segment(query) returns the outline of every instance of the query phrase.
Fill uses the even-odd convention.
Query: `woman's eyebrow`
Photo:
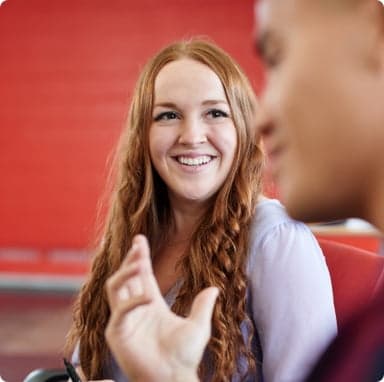
[[[171,108],[175,108],[178,106],[175,103],[171,102],[156,102],[154,105],[154,107],[158,107]]]
[[[206,100],[201,103],[203,106],[212,105],[223,104],[228,105],[228,104],[227,100],[223,99],[210,99]],[[161,102],[157,102],[154,104],[154,108],[157,107],[172,108],[176,108],[178,107],[175,103],[171,102],[163,102],[159,101]]]
[[[210,105],[223,104],[227,105],[228,104],[227,100],[223,99],[216,99],[218,100],[212,99],[214,100],[206,100],[202,102],[202,105]]]

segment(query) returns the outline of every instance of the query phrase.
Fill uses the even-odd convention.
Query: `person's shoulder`
[[[268,252],[268,257],[271,258],[271,252],[279,252],[282,258],[281,252],[285,251],[288,247],[291,248],[296,246],[296,250],[300,247],[307,248],[313,246],[314,239],[313,235],[307,225],[291,218],[287,213],[285,208],[281,202],[275,199],[262,198],[259,202],[256,209],[255,214],[250,230],[250,238],[249,247],[251,252],[251,256]]]
[[[262,236],[266,232],[279,225],[285,223],[291,223],[295,222],[288,216],[284,206],[276,199],[271,199],[264,197],[258,202],[253,220],[251,228],[251,232],[259,234],[256,236]]]
[[[286,269],[286,263],[291,267],[303,267],[318,263],[319,258],[323,264],[324,262],[323,254],[316,239],[308,226],[302,222],[292,219],[287,213],[282,203],[274,199],[261,199],[257,207],[250,231],[249,244],[249,269],[252,270],[263,265],[268,264],[273,267],[283,265]]]

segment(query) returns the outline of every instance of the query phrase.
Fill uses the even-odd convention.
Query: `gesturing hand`
[[[190,314],[187,318],[179,317],[171,311],[162,297],[152,270],[149,247],[146,239],[143,235],[139,235],[134,238],[133,244],[119,270],[109,278],[106,284],[107,295],[111,311],[111,316],[106,329],[106,340],[117,362],[126,375],[133,381],[147,382],[158,381],[198,381],[197,370],[207,343],[210,337],[211,327],[211,318],[218,291],[213,287],[205,289],[196,296]]]

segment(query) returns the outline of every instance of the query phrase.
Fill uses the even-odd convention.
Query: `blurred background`
[[[95,225],[98,203],[103,193],[107,175],[107,164],[125,120],[133,87],[139,73],[148,58],[165,45],[175,40],[199,35],[208,37],[228,51],[240,64],[248,75],[257,94],[262,89],[263,81],[262,69],[253,49],[253,0],[7,0],[0,5],[0,301],[0,374],[7,382],[20,382],[30,370],[40,367],[61,367],[64,338],[70,324],[71,306],[75,295],[87,272],[95,236]],[[334,237],[369,249],[377,249],[377,239],[371,235],[352,236],[343,231],[333,231]],[[274,194],[273,184],[267,183],[267,193]],[[317,233],[329,236],[329,226]]]

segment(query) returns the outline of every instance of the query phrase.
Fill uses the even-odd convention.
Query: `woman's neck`
[[[168,234],[168,239],[170,243],[175,242],[186,242],[190,240],[199,222],[203,215],[206,211],[208,207],[208,202],[183,202],[172,200],[170,202],[171,207],[172,225],[169,229]]]

